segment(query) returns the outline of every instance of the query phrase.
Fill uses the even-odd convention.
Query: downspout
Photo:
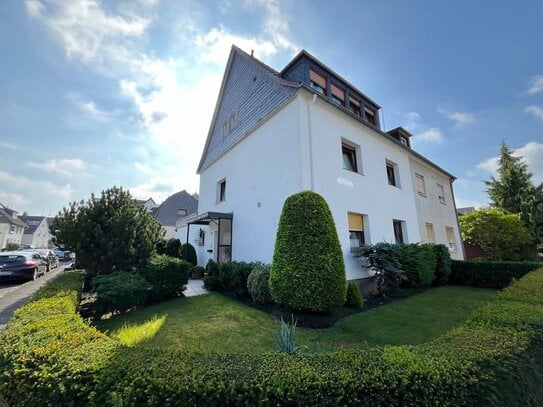
[[[455,199],[453,186],[454,178],[450,178],[450,187],[453,203],[457,226],[458,231],[460,240],[460,244],[462,251],[462,256],[463,260],[466,260],[465,249],[459,222],[458,212],[457,211]]]
[[[310,158],[309,162],[310,168],[310,182],[311,190],[314,191],[314,175],[313,170],[314,166],[313,164],[312,141],[312,137],[311,114],[311,104],[314,104],[316,102],[317,96],[318,95],[314,94],[311,101],[307,103],[308,128],[309,148],[309,154]]]

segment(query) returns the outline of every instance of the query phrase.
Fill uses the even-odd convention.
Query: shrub
[[[194,266],[198,265],[197,264],[197,256],[195,248],[189,243],[183,243],[180,248],[180,252],[181,258],[189,263]]]
[[[399,289],[400,282],[405,279],[405,274],[399,262],[399,246],[397,245],[383,242],[372,245],[364,246],[356,251],[355,257],[362,257],[362,267],[369,267],[375,270],[376,288],[376,295],[384,296],[389,292],[393,292]]]
[[[333,219],[329,208],[325,200],[319,195],[310,191],[304,191],[291,196],[285,201],[279,222],[270,274],[270,289],[272,296],[276,302],[296,309],[315,311],[327,311],[344,304],[346,293],[346,284],[344,260]]]
[[[10,242],[11,243],[7,243],[5,248],[7,252],[8,251],[15,251],[20,249],[20,245],[18,243],[14,243]]]
[[[179,239],[175,238],[172,238],[167,240],[163,239],[159,241],[156,245],[156,253],[160,255],[166,255],[177,258],[181,258],[181,243]]]
[[[406,244],[400,246],[399,255],[399,261],[403,270],[404,270],[406,278],[403,283],[405,286],[412,287],[417,287],[426,286],[432,283],[435,279],[436,259],[432,245],[426,244],[421,245],[417,244]]]
[[[206,266],[206,274],[204,278],[204,287],[211,291],[218,291],[222,288],[219,275],[219,264],[214,261],[210,259]]]
[[[190,264],[180,259],[165,255],[156,255],[152,257],[150,264],[140,269],[139,273],[142,275],[149,284],[150,288],[147,292],[147,302],[153,303],[161,301],[165,299],[181,295],[188,281],[188,276]]]
[[[252,298],[256,302],[264,304],[274,302],[270,292],[269,287],[270,266],[263,264],[257,264],[253,269],[249,275],[247,281],[247,288]]]
[[[437,244],[432,246],[434,253],[436,262],[435,269],[435,278],[433,282],[434,285],[442,285],[447,283],[451,270],[451,259],[449,249],[445,245],[441,244]]]
[[[449,280],[449,284],[456,285],[462,285],[487,288],[496,288],[500,289],[505,287],[511,283],[513,279],[519,279],[529,272],[541,267],[541,263],[531,262],[509,262],[487,261],[461,261],[453,260]]]
[[[92,281],[96,294],[96,299],[94,306],[98,314],[104,314],[110,312],[123,312],[135,307],[143,304],[146,300],[148,291],[151,287],[142,275],[128,272],[116,272],[108,275],[96,276]]]
[[[247,282],[249,275],[257,263],[251,263],[232,261],[233,262],[221,263],[219,265],[219,280],[221,285],[221,289],[230,293],[238,297],[250,297],[250,295],[247,286]]]
[[[347,292],[345,306],[352,308],[359,309],[363,307],[363,299],[361,294],[358,288],[354,282],[349,282],[347,286]]]

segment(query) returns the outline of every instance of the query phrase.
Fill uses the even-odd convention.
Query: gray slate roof
[[[11,223],[20,226],[26,227],[26,225],[23,221],[16,217],[14,217],[15,211],[6,207],[1,204],[0,205],[0,223]]]
[[[176,226],[176,220],[180,217],[177,212],[179,208],[187,210],[187,215],[197,212],[198,206],[198,200],[195,198],[185,190],[183,190],[172,195],[165,200],[153,213],[154,217],[164,226]]]
[[[33,234],[41,223],[45,217],[43,216],[37,216],[23,215],[18,218],[21,220],[25,223],[27,227],[24,232],[24,234]],[[33,224],[34,222],[38,222],[37,224]]]

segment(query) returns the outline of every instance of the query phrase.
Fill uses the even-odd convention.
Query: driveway
[[[30,297],[41,287],[45,285],[49,281],[54,278],[60,273],[63,272],[67,265],[61,265],[61,266],[48,273],[34,281],[22,284],[12,284],[0,285],[0,330],[4,329],[6,325],[13,315],[16,310],[27,302]]]

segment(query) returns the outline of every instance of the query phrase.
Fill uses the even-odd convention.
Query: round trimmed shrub
[[[152,303],[163,301],[165,299],[181,295],[188,281],[188,275],[191,265],[187,262],[178,258],[166,255],[154,255],[149,264],[142,268],[139,272],[151,286],[147,296],[147,302]]]
[[[219,264],[214,261],[210,259],[206,266],[206,270],[204,280],[204,287],[211,291],[216,291],[221,290],[222,287],[220,282],[219,269]]]
[[[347,292],[345,306],[352,308],[359,309],[363,307],[363,299],[361,294],[358,288],[355,283],[349,282],[347,286]]]
[[[247,286],[248,290],[251,295],[252,299],[256,302],[265,304],[273,302],[273,299],[270,292],[269,286],[270,266],[263,264],[259,264],[254,267],[247,280]]]
[[[181,245],[180,250],[181,258],[189,263],[193,266],[197,266],[197,256],[195,248],[189,243],[185,243]]]
[[[329,208],[323,197],[313,191],[303,191],[289,197],[285,202],[279,222],[270,274],[270,291],[275,302],[300,310],[323,312],[343,305],[346,297],[346,282],[344,261],[333,218]]]

